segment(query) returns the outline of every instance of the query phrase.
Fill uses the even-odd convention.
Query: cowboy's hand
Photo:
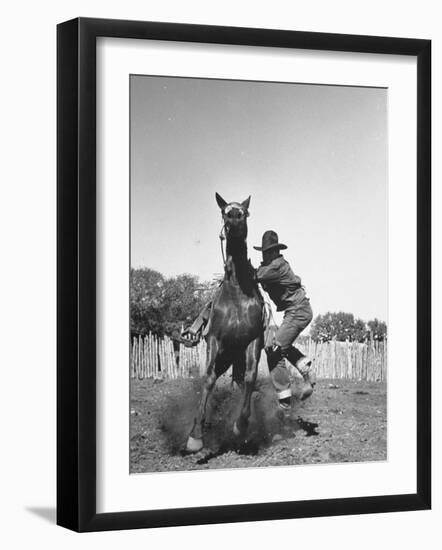
[[[252,264],[250,258],[248,261],[249,269],[252,275],[253,279],[257,280],[257,270]]]

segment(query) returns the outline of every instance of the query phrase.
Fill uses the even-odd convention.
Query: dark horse
[[[217,203],[221,210],[226,238],[226,255],[224,279],[212,304],[209,320],[205,333],[207,348],[206,376],[200,402],[191,432],[188,438],[186,448],[187,452],[196,452],[203,448],[203,431],[207,402],[218,378],[231,366],[233,367],[233,379],[243,390],[243,399],[239,417],[232,427],[236,437],[244,437],[247,430],[251,409],[251,397],[255,386],[258,364],[264,341],[264,318],[263,313],[264,303],[254,276],[254,271],[247,257],[247,221],[250,198],[241,203],[234,202],[228,203],[216,193]]]

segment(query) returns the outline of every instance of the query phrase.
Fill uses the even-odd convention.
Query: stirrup
[[[292,400],[292,392],[290,387],[279,392],[278,393],[278,404],[280,409],[285,412],[289,412],[291,410]]]
[[[281,410],[285,412],[289,412],[291,409],[291,404],[283,401],[284,400],[278,400],[278,405]]]
[[[198,345],[201,339],[201,333],[200,329],[197,333],[191,334],[188,330],[184,330],[177,339],[179,342],[190,348]],[[184,336],[188,334],[188,337]]]
[[[200,341],[200,338],[195,339],[191,339],[183,337],[182,338],[181,336],[176,339],[186,347],[190,348],[194,347],[198,345]]]

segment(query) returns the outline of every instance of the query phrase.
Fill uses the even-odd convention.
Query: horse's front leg
[[[203,384],[202,394],[194,421],[192,429],[186,443],[186,451],[193,453],[197,452],[203,448],[203,429],[206,413],[207,401],[215,385],[217,377],[215,371],[215,363],[218,350],[217,340],[212,336],[207,342],[206,375]]]
[[[232,362],[232,355],[222,347],[214,336],[211,336],[208,341],[207,352],[207,364],[206,375],[203,386],[201,398],[196,417],[195,416],[193,427],[187,441],[186,448],[187,452],[197,452],[203,448],[203,429],[205,420],[207,403],[214,387],[217,379],[228,369]]]
[[[251,342],[248,346],[246,352],[246,367],[244,379],[243,394],[243,400],[239,416],[233,427],[234,435],[244,437],[247,431],[251,409],[251,399],[255,386],[257,376],[259,360],[263,342],[261,336]]]

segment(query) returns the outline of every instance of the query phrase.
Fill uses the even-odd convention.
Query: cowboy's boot
[[[308,357],[301,353],[299,349],[293,346],[291,346],[283,351],[283,355],[292,363],[303,377],[305,384],[300,397],[301,401],[307,399],[313,392],[314,387],[316,383],[316,380],[314,376],[310,371],[312,366],[312,360]]]
[[[278,346],[269,346],[265,348],[264,348],[267,356],[267,360],[269,371],[270,372],[274,369],[282,358],[281,348]]]
[[[265,349],[267,356],[267,362],[273,386],[277,394],[279,407],[284,414],[290,414],[292,402],[292,396],[290,376],[286,367],[280,346],[274,346],[266,347]]]

